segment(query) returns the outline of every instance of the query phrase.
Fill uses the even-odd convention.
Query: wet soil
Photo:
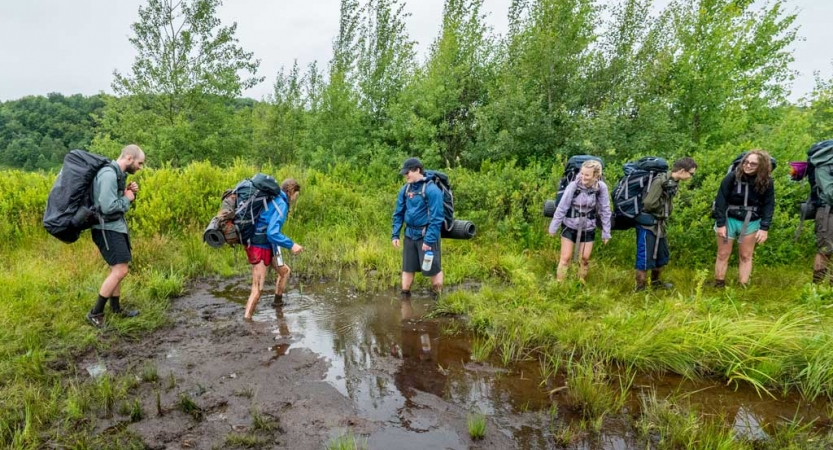
[[[204,449],[249,446],[260,448],[323,449],[333,439],[350,432],[370,449],[541,449],[557,447],[554,435],[565,424],[580,420],[576,410],[569,407],[555,379],[542,383],[537,361],[519,362],[504,368],[495,358],[484,364],[472,361],[472,336],[465,332],[461,319],[427,317],[434,302],[426,292],[403,303],[394,292],[362,294],[334,283],[297,284],[284,297],[284,305],[271,307],[272,295],[263,295],[252,322],[241,319],[249,288],[248,279],[225,280],[203,280],[193,285],[188,296],[173,300],[169,313],[173,324],[135,342],[119,342],[106,351],[85,356],[79,363],[94,375],[102,369],[113,374],[136,373],[143,418],[134,422],[120,413],[99,422],[98,432],[125,428],[139,436],[150,449]],[[798,415],[812,419],[824,415],[823,405],[803,405],[796,399],[768,400],[749,390],[732,390],[718,384],[685,382],[672,376],[639,378],[634,385],[635,399],[642,392],[655,391],[660,398],[673,392],[687,392],[689,400],[709,413],[724,415],[742,437],[766,438],[765,425]],[[606,420],[602,433],[576,436],[569,448],[646,448],[621,419]],[[485,414],[487,424],[484,440],[472,440],[466,422],[472,414]],[[140,379],[145,368],[155,368],[158,380],[151,383]],[[635,412],[637,400],[627,408]]]

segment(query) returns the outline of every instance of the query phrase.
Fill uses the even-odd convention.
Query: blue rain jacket
[[[405,236],[414,240],[424,239],[425,244],[432,246],[439,242],[441,229],[444,219],[443,195],[441,189],[424,177],[423,179],[412,183],[408,183],[400,189],[395,210],[393,216],[392,239],[399,239],[401,230],[405,224]]]
[[[277,247],[281,247],[291,249],[294,244],[293,240],[282,233],[281,229],[286,220],[289,208],[289,204],[288,199],[285,193],[281,191],[279,195],[270,201],[267,206],[261,213],[258,219],[255,234],[265,234],[268,241],[269,245],[263,245],[255,244],[255,246],[263,248],[270,248],[274,251]]]

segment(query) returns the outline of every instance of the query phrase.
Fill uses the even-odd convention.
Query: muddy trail
[[[173,324],[135,342],[118,342],[105,351],[90,353],[79,362],[93,377],[102,373],[139,375],[153,367],[157,380],[139,382],[138,393],[144,413],[139,421],[120,413],[97,424],[97,433],[126,429],[139,436],[150,449],[274,448],[322,449],[339,436],[350,433],[368,449],[534,449],[557,448],[557,430],[581,419],[564,397],[564,390],[541,382],[539,364],[533,360],[504,367],[497,359],[484,363],[472,362],[472,338],[461,319],[427,317],[434,302],[427,293],[414,295],[410,302],[401,302],[395,293],[358,293],[334,283],[297,284],[284,297],[283,306],[271,306],[272,295],[264,295],[252,322],[241,319],[249,287],[247,278],[225,280],[203,280],[192,285],[189,295],[173,300],[169,313]],[[717,384],[684,382],[676,377],[639,377],[633,390],[649,389],[661,396],[681,390],[691,391],[690,400],[728,419],[740,437],[766,438],[765,425],[798,415],[810,418],[826,417],[822,405],[805,405],[796,399],[763,399],[752,391],[736,391]],[[567,448],[645,448],[624,419],[610,418],[599,433],[575,435]],[[470,439],[467,421],[474,413],[486,416],[486,432],[483,440]],[[638,409],[636,401],[623,416]]]

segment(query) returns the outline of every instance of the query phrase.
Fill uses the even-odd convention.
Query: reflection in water
[[[253,318],[256,325],[269,327],[277,342],[268,350],[273,353],[270,363],[296,348],[306,348],[326,358],[330,363],[325,380],[353,401],[363,418],[385,424],[385,428],[369,437],[369,448],[401,448],[405,441],[414,448],[465,448],[466,436],[462,438],[422,404],[418,393],[429,393],[469,411],[479,411],[491,417],[522,448],[552,448],[552,423],[548,411],[552,403],[542,385],[537,362],[518,362],[507,370],[473,362],[471,358],[471,337],[465,333],[444,333],[443,328],[452,328],[453,319],[425,319],[434,301],[417,297],[404,301],[385,294],[357,294],[335,284],[305,285],[305,292],[291,291],[284,295],[285,306],[270,308],[263,302]],[[635,391],[648,386],[661,398],[674,393],[689,392],[687,399],[706,413],[723,415],[740,435],[754,439],[766,436],[763,425],[775,423],[798,413],[799,403],[796,399],[782,400],[762,399],[751,389],[731,390],[717,383],[693,383],[672,375],[662,377],[640,376],[635,383]],[[590,441],[579,444],[579,448],[626,448],[635,441],[626,429],[608,429]],[[244,304],[249,292],[246,282],[214,294]],[[822,408],[801,404],[802,416],[812,419],[824,413]]]

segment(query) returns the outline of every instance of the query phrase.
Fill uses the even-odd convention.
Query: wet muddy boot
[[[645,271],[637,270],[636,273],[636,286],[635,291],[638,292],[644,291],[646,288],[646,283],[647,275]]]
[[[655,289],[673,289],[673,284],[669,282],[664,282],[660,280],[661,270],[657,269],[653,269],[651,277],[652,281],[651,282],[651,287]]]
[[[110,304],[113,314],[123,318],[129,318],[138,316],[141,313],[137,310],[126,310],[121,307],[120,303],[120,299],[118,296],[110,297]]]
[[[719,289],[724,289],[725,287],[725,280],[721,280],[716,279],[712,282],[711,286],[714,288]]]
[[[410,300],[411,298],[411,291],[409,290],[401,290],[400,295],[400,299],[403,300]]]
[[[823,283],[826,277],[827,269],[822,269],[820,270],[814,270],[813,273],[813,283],[815,284],[819,284]]]
[[[104,313],[95,314],[92,312],[88,312],[86,316],[86,321],[91,325],[96,328],[102,328],[104,325]]]
[[[273,300],[271,304],[274,307],[279,307],[284,306],[283,297],[281,294],[275,294]]]

